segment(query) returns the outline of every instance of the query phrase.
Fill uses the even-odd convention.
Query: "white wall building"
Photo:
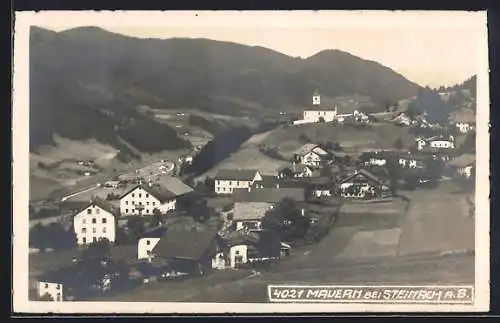
[[[215,183],[215,192],[218,194],[232,194],[234,189],[241,188],[248,188],[252,186],[254,182],[262,181],[262,177],[260,173],[256,170],[250,169],[221,169],[217,174],[214,179]]]
[[[63,284],[59,283],[44,281],[40,281],[38,284],[38,297],[44,297],[47,293],[54,301],[58,302],[63,301]]]
[[[429,146],[432,148],[443,148],[445,149],[454,148],[454,142],[451,140],[432,140],[429,142]]]
[[[112,206],[109,205],[103,201],[95,201],[74,216],[73,225],[77,240],[77,244],[84,245],[92,243],[104,238],[114,243],[116,236],[116,230],[115,211]]]
[[[455,125],[459,132],[464,134],[469,132],[470,131],[474,129],[474,127],[473,125],[466,122],[456,122],[456,124]]]
[[[303,120],[307,123],[329,122],[331,122],[335,120],[336,119],[337,111],[336,109],[332,110],[307,110],[303,112]]]
[[[150,254],[154,248],[160,240],[160,238],[156,237],[144,237],[138,240],[138,259],[148,259],[150,256]]]
[[[176,209],[176,195],[168,190],[156,184],[140,185],[142,184],[136,186],[124,194],[120,199],[120,211],[121,215],[130,216],[130,215],[147,216],[154,215],[156,209],[163,214]]]

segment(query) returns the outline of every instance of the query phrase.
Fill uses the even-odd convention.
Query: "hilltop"
[[[325,99],[354,94],[368,97],[375,103],[391,102],[415,96],[420,87],[388,68],[338,50],[326,50],[306,59],[292,57],[264,48],[204,39],[139,39],[112,33],[96,27],[83,27],[57,33],[33,26],[30,41],[30,150],[35,151],[42,145],[54,145],[54,135],[75,140],[96,139],[118,149],[124,156],[135,151],[152,153],[164,150],[187,148],[191,144],[179,135],[174,127],[140,110],[138,106],[145,106],[154,111],[184,111],[192,109],[206,113],[237,116],[264,116],[269,112],[309,106],[311,92],[317,88]]]

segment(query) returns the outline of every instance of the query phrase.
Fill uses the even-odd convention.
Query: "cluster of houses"
[[[222,169],[215,175],[213,189],[216,196],[230,197],[231,203],[230,211],[221,212],[224,222],[222,229],[214,230],[201,226],[179,229],[160,226],[142,235],[137,241],[137,253],[138,269],[147,282],[153,279],[167,279],[193,275],[203,275],[213,270],[233,269],[276,260],[291,254],[292,243],[283,241],[273,232],[266,229],[262,219],[284,199],[293,199],[300,209],[300,215],[307,218],[313,224],[314,219],[309,217],[306,204],[312,199],[328,199],[333,197],[346,200],[363,200],[384,199],[392,195],[391,183],[387,175],[375,170],[385,168],[390,164],[401,169],[424,169],[429,160],[443,159],[460,177],[469,178],[474,174],[475,155],[463,155],[453,159],[451,153],[455,148],[455,137],[436,136],[415,139],[415,152],[396,150],[382,150],[366,151],[355,157],[338,150],[311,143],[305,144],[294,152],[288,164],[280,168],[273,174],[264,174],[256,169]],[[75,212],[73,223],[78,245],[87,246],[104,239],[112,243],[116,240],[118,218],[149,217],[160,214],[167,215],[176,210],[179,201],[193,194],[193,189],[175,177],[165,176],[161,183],[149,181],[137,183],[120,196],[118,205],[102,200],[94,200]],[[53,301],[71,300],[65,293],[75,280],[72,274],[51,273],[40,277],[38,287],[39,298],[48,294]],[[294,124],[338,121],[342,122],[347,115],[338,114],[336,107],[332,110],[304,110],[303,119]],[[434,127],[423,116],[413,119],[402,113],[393,120],[402,125],[411,126]],[[98,287],[102,290],[109,288],[111,279],[116,271],[100,268],[97,272]],[[372,122],[368,115],[356,111],[348,116],[360,123]],[[321,96],[315,91],[312,104],[319,108]],[[457,124],[457,128],[463,133],[473,128]],[[106,187],[118,188],[120,183],[108,182]],[[193,159],[185,158],[183,162],[190,163]]]
[[[412,116],[405,112],[401,112],[391,119],[394,124],[407,127],[415,127],[439,130],[443,129],[442,125],[438,123],[433,123],[427,120],[426,113],[420,115]],[[466,134],[470,132],[475,130],[475,116],[466,115],[462,114],[451,117],[449,121],[451,126],[460,134]]]

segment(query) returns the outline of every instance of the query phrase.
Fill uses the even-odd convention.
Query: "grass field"
[[[344,124],[335,125],[333,124],[307,124],[276,129],[272,134],[266,137],[262,144],[268,147],[277,147],[283,156],[290,157],[294,151],[302,145],[300,138],[303,134],[316,143],[332,141],[333,142],[339,142],[345,151],[349,152],[353,151],[356,152],[365,149],[375,148],[382,149],[388,149],[392,148],[395,141],[400,137],[403,142],[404,147],[411,147],[414,143],[414,136],[408,133],[406,128],[396,126],[390,123],[384,122],[374,123],[371,127],[364,128],[355,128],[350,125]]]

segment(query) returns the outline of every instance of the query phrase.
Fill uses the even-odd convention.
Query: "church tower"
[[[316,89],[313,94],[313,105],[315,106],[319,106],[320,104],[320,95],[318,91]]]

